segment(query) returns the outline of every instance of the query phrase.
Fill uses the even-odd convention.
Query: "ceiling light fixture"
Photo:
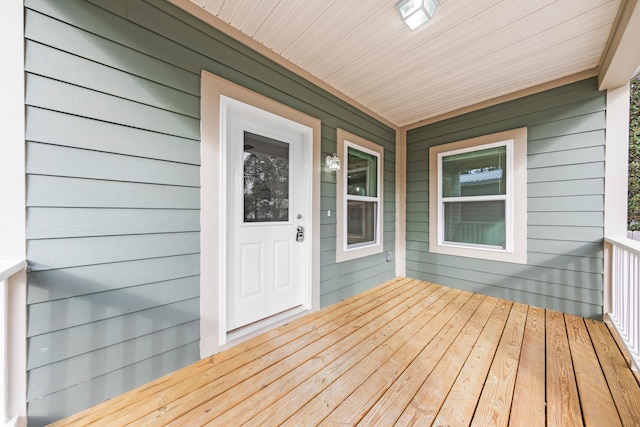
[[[438,0],[401,0],[396,5],[397,8],[406,24],[412,31],[429,21],[432,17],[438,5]]]

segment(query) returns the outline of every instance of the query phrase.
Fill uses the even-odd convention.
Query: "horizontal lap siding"
[[[603,229],[605,114],[605,94],[597,91],[596,79],[590,79],[409,131],[407,138],[407,265],[408,276],[534,305],[590,317],[602,316]],[[429,147],[519,127],[528,127],[527,165],[527,265],[504,263],[429,253],[428,207]]]
[[[27,73],[27,217],[28,257],[30,265],[28,300],[28,408],[30,425],[40,425],[74,412],[198,359],[199,323],[199,208],[200,204],[199,75],[168,64],[111,40],[107,31],[97,35],[90,27],[105,14],[101,10],[82,2],[64,5],[45,2],[27,2],[26,19],[25,67]],[[76,13],[67,15],[64,9],[77,8]]]
[[[26,0],[25,45],[27,140],[27,227],[29,268],[28,313],[28,409],[30,425],[42,425],[80,410],[195,361],[199,353],[200,195],[200,72],[204,69],[322,120],[321,158],[336,151],[336,129],[340,127],[385,147],[385,186],[384,247],[395,254],[395,134],[391,129],[162,0],[100,0],[88,1]],[[337,265],[335,261],[335,173],[321,172],[321,280],[322,305],[329,304],[393,277],[396,264],[380,255]]]

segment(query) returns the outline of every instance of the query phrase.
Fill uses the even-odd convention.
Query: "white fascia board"
[[[615,89],[624,85],[640,70],[640,47],[637,42],[640,38],[640,0],[623,0],[599,68],[599,90],[606,90]]]

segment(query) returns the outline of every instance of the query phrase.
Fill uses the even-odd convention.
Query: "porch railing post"
[[[603,317],[607,322],[608,318],[608,313],[612,312],[613,308],[612,293],[612,278],[614,265],[612,265],[613,251],[613,245],[610,243],[605,241],[604,246],[604,254],[603,277]]]

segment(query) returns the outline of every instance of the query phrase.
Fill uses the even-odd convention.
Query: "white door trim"
[[[267,326],[254,330],[238,338],[227,336],[225,324],[226,319],[223,269],[226,240],[224,233],[225,200],[225,171],[222,141],[225,121],[223,105],[223,97],[227,97],[298,123],[311,129],[312,133],[311,203],[310,229],[305,238],[310,239],[311,251],[311,293],[310,310],[295,313],[299,316],[318,309],[320,298],[319,286],[320,278],[319,270],[320,256],[320,173],[321,169],[320,152],[320,138],[321,124],[319,120],[203,70],[201,77],[201,219],[200,337],[200,357],[204,358],[258,334],[266,329],[290,321],[291,317],[284,319],[276,319]]]

